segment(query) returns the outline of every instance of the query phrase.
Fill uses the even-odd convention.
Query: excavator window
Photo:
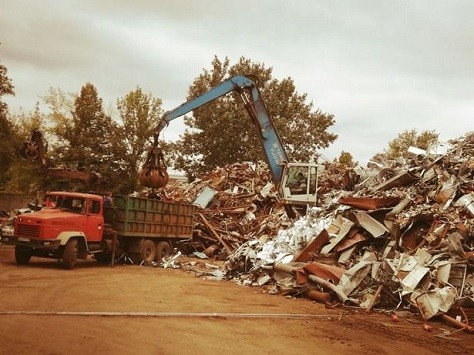
[[[317,168],[313,166],[313,167],[310,168],[310,182],[309,191],[308,189],[309,194],[316,194],[317,182]]]
[[[288,183],[287,181],[287,186],[289,189],[292,195],[306,194],[307,186],[307,169],[299,168],[292,168],[294,169],[290,169]]]

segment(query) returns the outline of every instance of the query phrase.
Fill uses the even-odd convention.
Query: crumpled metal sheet
[[[447,313],[455,301],[457,296],[455,287],[450,286],[446,286],[441,288],[436,288],[420,294],[414,295],[414,300],[421,314],[424,319],[429,319],[441,313]]]

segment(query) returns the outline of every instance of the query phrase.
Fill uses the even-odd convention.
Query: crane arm
[[[200,96],[186,102],[174,109],[165,113],[162,117],[157,128],[156,136],[173,120],[191,111],[231,92],[235,91],[239,93],[244,103],[244,105],[256,128],[270,169],[273,182],[277,185],[281,183],[284,166],[288,161],[288,157],[274,125],[263,101],[257,86],[252,80],[244,76],[239,75],[229,78]]]

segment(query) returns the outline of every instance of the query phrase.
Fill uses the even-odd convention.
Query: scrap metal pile
[[[194,246],[197,251],[205,251],[209,254],[217,254],[220,250],[224,255],[233,253],[238,247],[247,241],[262,237],[271,238],[281,229],[289,226],[291,221],[287,217],[282,206],[278,204],[276,190],[270,179],[269,171],[264,163],[255,164],[249,163],[237,163],[223,168],[218,168],[190,184],[183,186],[179,184],[169,186],[165,189],[158,190],[158,198],[167,201],[184,201],[196,204],[201,207],[197,214],[195,229]]]
[[[466,328],[467,320],[473,316],[465,307],[472,307],[474,296],[474,134],[469,134],[462,138],[432,147],[426,151],[410,147],[411,157],[403,160],[374,162],[365,169],[349,169],[334,163],[330,164],[319,174],[319,204],[306,215],[297,221],[289,221],[279,203],[265,168],[239,164],[216,170],[193,184],[164,190],[161,197],[200,202],[203,209],[198,213],[197,228],[199,237],[229,253],[223,270],[227,277],[244,284],[266,287],[269,292],[299,295],[324,302],[359,306],[369,310],[373,308],[418,310],[425,320],[440,314]],[[456,322],[455,316],[462,316]]]

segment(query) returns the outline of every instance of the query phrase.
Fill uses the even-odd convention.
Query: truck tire
[[[20,265],[24,265],[28,264],[32,255],[32,253],[31,249],[22,246],[16,245],[15,248],[15,257],[16,263]]]
[[[154,261],[155,257],[155,246],[153,241],[146,239],[142,238],[133,242],[129,247],[129,256],[134,264],[140,264],[143,262],[146,264],[150,264]]]
[[[155,259],[155,246],[153,242],[153,241],[146,239],[143,243],[141,249],[141,260],[145,261],[146,265],[152,263]]]
[[[62,257],[62,264],[63,268],[68,269],[73,269],[77,260],[78,252],[78,243],[77,239],[70,239],[67,243],[64,249]]]
[[[157,262],[161,262],[163,258],[169,256],[171,253],[171,248],[168,242],[164,241],[159,241],[156,245],[156,257],[155,257]]]

